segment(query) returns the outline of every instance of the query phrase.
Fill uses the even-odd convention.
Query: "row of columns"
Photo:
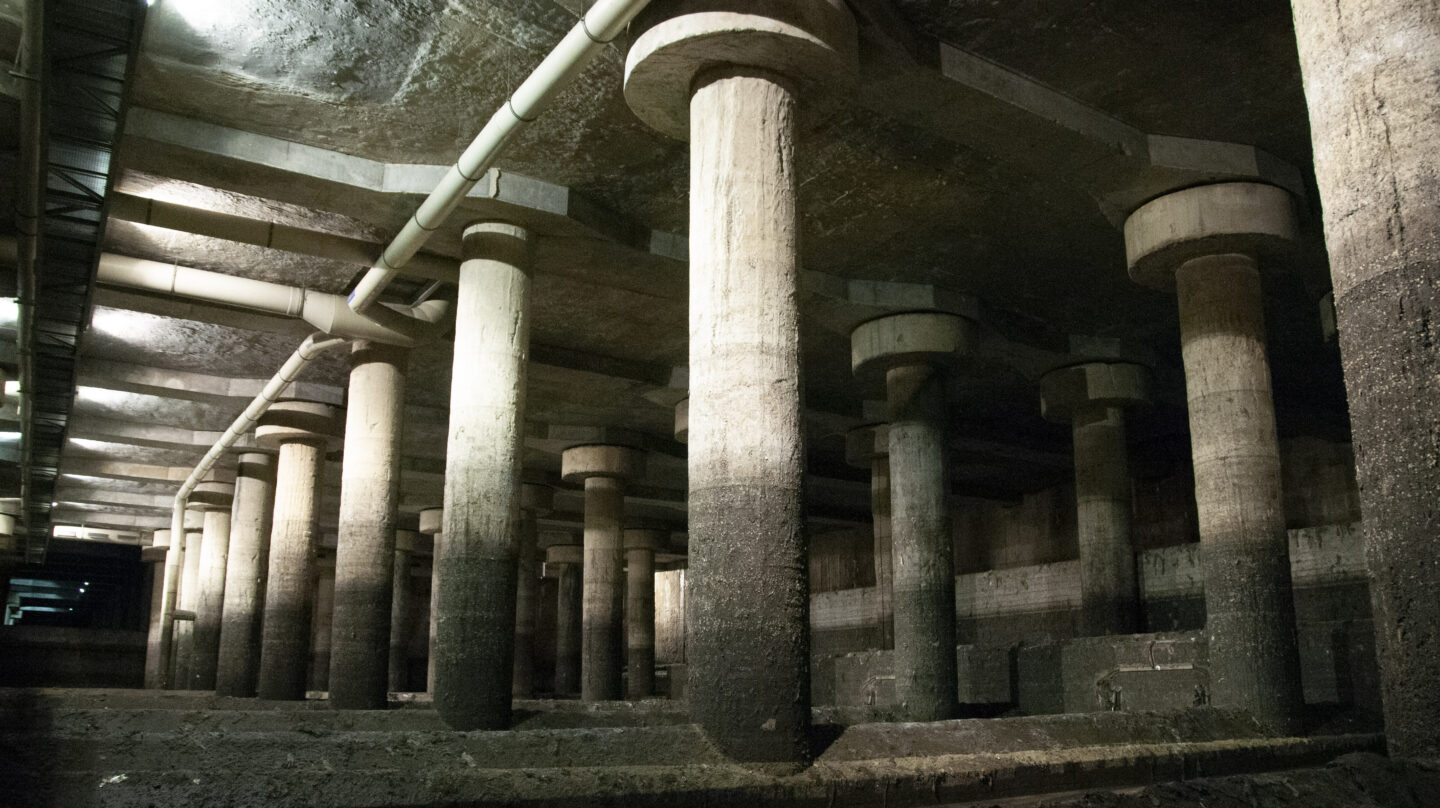
[[[841,0],[772,2],[760,13],[718,13],[709,2],[681,0],[653,6],[636,20],[626,68],[626,99],[641,118],[661,132],[691,140],[689,493],[692,587],[687,598],[691,715],[723,751],[742,762],[790,766],[809,759],[808,591],[802,518],[795,123],[801,91],[816,85],[841,86],[854,69],[855,27]],[[1296,235],[1292,204],[1285,192],[1259,183],[1226,183],[1169,193],[1134,212],[1124,228],[1131,272],[1138,281],[1177,290],[1206,585],[1213,700],[1289,731],[1299,726],[1299,678],[1260,290],[1260,264]],[[514,225],[485,223],[464,232],[446,484],[444,535],[436,550],[435,703],[446,723],[461,729],[508,727],[515,641],[520,417],[524,410],[530,235]],[[944,368],[968,340],[965,320],[932,312],[870,328],[855,367],[884,366],[891,419],[888,436],[897,687],[907,712],[942,718],[954,711],[953,581],[945,514]],[[1416,410],[1414,389],[1433,389],[1434,352],[1416,348],[1432,335],[1420,313],[1393,361],[1373,350],[1395,331],[1375,286],[1424,308],[1434,299],[1434,172],[1419,172],[1436,119],[1412,114],[1400,134],[1402,154],[1371,162],[1397,178],[1395,208],[1424,226],[1424,245],[1394,248],[1396,227],[1373,225],[1384,213],[1347,220],[1358,205],[1326,221],[1345,284],[1336,294],[1351,381],[1373,378],[1363,361],[1394,372],[1400,382],[1380,381],[1378,400],[1355,402],[1367,521],[1397,499],[1431,497],[1434,489],[1378,465],[1401,457],[1425,466],[1422,453],[1393,441],[1394,421],[1433,426],[1435,415]],[[1109,395],[1087,369],[1077,407],[1049,398],[1074,423],[1087,587],[1086,625],[1125,629],[1133,588],[1129,557],[1115,542],[1125,531],[1122,410],[1132,391]],[[619,525],[619,486],[603,464],[573,469],[586,483],[586,541],[581,691],[596,697],[616,694]],[[1386,630],[1434,606],[1417,535],[1436,520],[1403,503],[1399,517],[1381,517],[1370,547],[1377,572],[1377,613]],[[1382,631],[1387,709],[1407,750],[1434,749],[1435,730],[1417,725],[1435,711],[1405,708],[1434,703],[1436,689],[1397,683],[1397,670],[1433,685],[1435,652],[1421,639]],[[314,490],[286,469],[315,468],[318,446],[296,439],[282,443],[275,526],[270,580],[286,581],[310,563],[296,548],[314,520],[296,517]],[[294,638],[286,628],[309,607],[283,586],[268,591],[261,658],[262,692],[291,692]],[[1434,22],[1405,4],[1340,3],[1338,15],[1356,40],[1388,53],[1366,26],[1434,32]],[[1407,39],[1413,52],[1392,70],[1397,87],[1426,86],[1440,50],[1431,38]],[[1348,105],[1315,102],[1318,146],[1346,149]],[[1334,73],[1322,52],[1331,35],[1300,25],[1306,73]],[[1321,171],[1322,192],[1348,199],[1346,173]],[[1417,277],[1429,284],[1420,291],[1395,291]],[[924,350],[900,342],[900,334],[922,336]],[[1406,397],[1389,391],[1413,380]],[[388,551],[372,560],[389,570]]]

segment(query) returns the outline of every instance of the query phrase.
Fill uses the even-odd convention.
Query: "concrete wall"
[[[1137,555],[1147,628],[1153,633],[1120,637],[1075,638],[1074,620],[1079,601],[1078,561],[1067,561],[957,576],[957,623],[960,642],[961,700],[979,712],[1003,703],[1031,713],[1112,709],[1140,710],[1182,706],[1206,700],[1209,685],[1204,640],[1203,574],[1198,543],[1145,551]],[[1290,548],[1305,695],[1308,703],[1350,705],[1378,711],[1378,677],[1358,524],[1290,530]],[[883,704],[894,695],[889,653],[874,651],[875,616],[873,587],[813,595],[811,619],[815,702],[852,706]]]
[[[143,687],[146,633],[142,631],[26,626],[0,627],[0,686],[95,687]]]

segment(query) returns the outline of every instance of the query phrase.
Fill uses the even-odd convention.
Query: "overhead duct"
[[[437,339],[447,331],[452,310],[449,301],[437,298],[414,306],[385,303],[365,317],[350,310],[343,296],[178,265],[104,253],[99,258],[97,280],[100,284],[160,293],[301,319],[326,334],[349,339],[364,339],[402,347],[414,347]],[[14,239],[0,239],[0,256],[14,248]]]

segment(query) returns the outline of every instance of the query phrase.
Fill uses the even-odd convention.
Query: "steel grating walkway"
[[[22,429],[31,461],[22,470],[25,559],[33,564],[42,561],[51,530],[51,514],[60,459],[74,398],[78,344],[90,318],[91,292],[104,231],[114,152],[121,132],[127,86],[138,51],[145,9],[144,0],[46,0],[44,17],[46,62],[42,82],[46,124],[44,197],[30,330],[18,338],[26,340],[33,355],[30,380],[32,405]]]

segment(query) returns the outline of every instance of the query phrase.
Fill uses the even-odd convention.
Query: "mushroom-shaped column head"
[[[964,317],[942,312],[925,311],[890,315],[865,322],[853,330],[851,338],[851,355],[852,369],[858,377],[864,379],[900,366],[935,364],[943,366],[950,365],[973,352],[978,342],[978,331],[974,322]]]
[[[286,443],[299,442],[315,444],[328,451],[340,449],[343,424],[340,408],[321,402],[294,400],[285,400],[274,403],[258,421],[255,431],[256,441],[264,448],[279,449]]]
[[[437,536],[443,532],[444,507],[420,509],[418,516],[418,532],[426,535]]]
[[[653,4],[631,24],[633,40],[626,62],[625,97],[632,109],[646,123],[664,134],[683,140],[689,139],[691,93],[700,75],[710,68],[739,68],[779,75],[806,91],[841,89],[853,83],[858,69],[856,23],[842,0],[680,0]]]
[[[229,511],[232,506],[235,486],[233,484],[214,481],[205,481],[197,484],[188,497],[188,507],[202,512],[217,511]]]
[[[645,459],[643,452],[629,447],[613,445],[581,445],[566,449],[562,455],[562,477],[566,482],[579,483],[591,478],[613,478],[623,480],[632,479],[644,475]]]
[[[1125,222],[1124,233],[1130,277],[1139,284],[1165,290],[1175,289],[1174,270],[1192,259],[1225,254],[1240,254],[1267,262],[1287,256],[1298,239],[1298,224],[1291,193],[1277,187],[1258,183],[1238,182],[1197,186],[1161,196],[1137,209]]]
[[[1146,403],[1150,397],[1150,373],[1145,367],[1131,363],[1115,363],[1094,362],[1056,369],[1044,375],[1040,380],[1042,416],[1048,420],[1059,423],[1071,423],[1077,414],[1112,407],[1124,409]]]
[[[889,453],[889,428],[887,423],[864,424],[846,432],[846,460],[849,465],[859,468],[872,469],[875,459],[887,457]]]

